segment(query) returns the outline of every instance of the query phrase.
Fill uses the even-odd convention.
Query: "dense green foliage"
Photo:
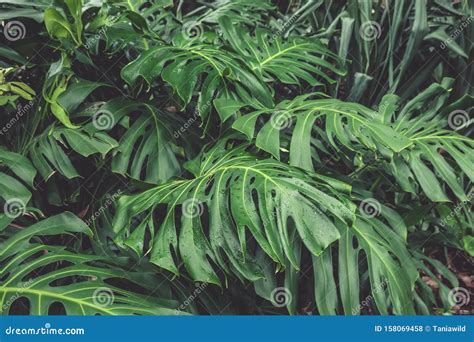
[[[465,0],[454,5],[449,0],[373,1],[275,1],[225,0],[207,1],[137,0],[8,0],[0,2],[0,20],[4,21],[0,52],[0,205],[0,305],[2,314],[323,314],[433,314],[458,312],[469,301],[469,292],[454,273],[466,265],[472,269],[473,219],[470,204],[473,195],[474,161],[472,133],[474,30],[473,7]]]

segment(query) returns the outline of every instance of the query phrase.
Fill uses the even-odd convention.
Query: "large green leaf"
[[[117,234],[116,242],[122,246],[128,246],[139,254],[150,253],[150,261],[175,273],[179,272],[171,255],[176,252],[183,261],[187,270],[195,280],[220,284],[220,280],[208,259],[227,272],[242,278],[255,281],[263,276],[261,269],[256,265],[247,241],[249,233],[262,250],[275,262],[285,266],[287,259],[296,269],[298,264],[290,237],[290,231],[295,230],[308,250],[314,255],[318,255],[334,241],[339,238],[339,233],[333,222],[337,220],[349,226],[353,218],[352,206],[345,202],[345,197],[332,188],[330,184],[344,185],[336,180],[313,176],[273,160],[260,160],[248,154],[241,148],[226,153],[222,142],[203,156],[194,167],[196,178],[171,182],[136,195],[121,197],[114,221],[114,229]],[[163,204],[166,209],[160,223],[155,222],[153,210]],[[148,245],[144,245],[144,235],[148,230],[153,238]],[[141,217],[136,227],[130,226],[131,219],[137,215]]]
[[[290,101],[285,100],[272,109],[260,108],[238,118],[233,124],[233,128],[245,134],[249,139],[256,138],[255,142],[256,146],[270,153],[276,158],[280,158],[282,152],[289,152],[289,164],[311,170],[315,169],[319,163],[318,151],[328,154],[328,148],[332,147],[339,152],[342,146],[355,153],[360,153],[366,150],[384,157],[388,162],[382,162],[383,167],[396,178],[403,190],[414,193],[416,183],[431,200],[444,202],[449,200],[443,184],[447,185],[458,199],[465,201],[466,197],[463,184],[456,176],[455,167],[460,168],[472,181],[474,177],[472,170],[474,160],[470,157],[474,141],[452,130],[455,120],[469,124],[468,110],[474,103],[470,97],[463,101],[464,109],[449,108],[451,112],[444,111],[446,118],[439,114],[449,94],[450,79],[445,79],[439,84],[434,84],[408,102],[401,110],[397,111],[399,98],[395,95],[388,95],[382,99],[378,112],[359,104],[345,102],[335,99],[324,99],[310,100],[308,95],[303,95]],[[324,120],[325,126],[324,131],[316,124],[316,120]],[[237,110],[244,106],[231,106]],[[320,138],[326,145],[320,145]],[[262,122],[261,117],[269,118]]]
[[[415,304],[413,299],[415,282],[418,277],[414,258],[409,254],[404,237],[400,232],[406,229],[400,217],[393,221],[394,213],[378,203],[374,213],[377,217],[368,216],[362,211],[352,226],[337,224],[340,234],[340,239],[318,256],[312,255],[312,265],[314,280],[314,296],[318,313],[322,315],[333,315],[337,314],[356,315],[366,312],[369,307],[375,309],[381,314],[392,314],[407,315],[415,313]],[[266,274],[268,284],[276,284],[276,270],[271,267]],[[271,298],[271,292],[276,286],[272,286],[265,289],[260,288],[257,293],[267,299]],[[292,299],[297,298],[299,290],[298,286],[288,287]],[[298,272],[297,268],[290,266],[285,271],[285,280],[289,274]],[[296,283],[306,282],[307,278],[297,278]],[[393,222],[389,224],[385,223],[389,216]]]
[[[0,232],[8,224],[16,218],[24,214],[26,207],[32,196],[30,189],[33,188],[33,182],[36,175],[36,170],[28,159],[24,156],[20,154],[8,151],[4,147],[0,146],[0,196],[3,200],[2,205],[2,210],[0,212]],[[16,178],[12,176],[13,174]]]
[[[15,233],[0,243],[0,276],[2,280],[0,287],[0,303],[3,309],[1,314],[8,314],[17,299],[24,298],[28,300],[28,313],[34,315],[47,315],[51,306],[58,303],[62,305],[68,315],[126,315],[132,314],[149,315],[178,313],[172,308],[178,306],[174,301],[161,300],[148,296],[144,296],[109,284],[104,281],[114,278],[127,279],[127,272],[112,267],[106,264],[102,257],[71,252],[63,246],[52,246],[39,243],[39,237],[53,236],[61,234],[75,234],[80,233],[91,234],[90,230],[81,220],[69,213],[63,213],[35,224],[22,231]]]
[[[103,103],[90,106],[77,116],[88,118],[92,118],[92,124],[87,127],[94,128],[103,134],[111,134],[117,130],[121,140],[116,144],[112,161],[112,171],[148,183],[157,184],[165,182],[180,172],[180,167],[178,161],[178,151],[174,148],[173,135],[173,129],[176,130],[178,126],[177,120],[164,111],[158,109],[150,104],[118,98]]]
[[[358,150],[360,147],[376,151],[383,145],[395,152],[399,152],[411,145],[411,141],[404,136],[399,134],[388,125],[381,122],[381,114],[360,104],[345,102],[335,99],[310,99],[311,94],[299,96],[292,100],[283,101],[273,108],[260,108],[242,116],[234,122],[233,128],[243,133],[250,139],[256,136],[256,145],[280,159],[280,152],[288,142],[279,139],[287,131],[291,131],[290,156],[290,164],[310,170],[313,169],[312,161],[317,145],[313,139],[323,139],[337,150],[344,146],[350,150]],[[325,121],[325,130],[321,131],[315,122],[324,119]],[[257,125],[261,116],[267,118],[263,126]]]
[[[465,187],[462,181],[457,175],[456,168],[462,170],[472,182],[474,178],[473,166],[474,162],[472,151],[474,147],[474,140],[462,135],[456,131],[465,124],[469,124],[469,112],[474,105],[473,97],[468,96],[460,102],[444,109],[445,104],[450,92],[450,87],[453,80],[445,78],[441,83],[435,83],[406,103],[399,113],[394,114],[395,118],[393,128],[413,141],[413,145],[410,152],[404,153],[390,164],[390,168],[404,190],[414,192],[414,187],[417,182],[423,191],[432,201],[441,202],[449,201],[447,187],[460,201],[466,201]]]
[[[215,98],[236,98],[242,100],[254,102],[262,105],[269,106],[273,103],[271,91],[261,78],[252,71],[238,56],[215,45],[201,43],[199,39],[187,41],[183,38],[174,45],[162,45],[152,48],[140,55],[140,57],[123,68],[121,73],[124,80],[131,85],[135,83],[139,77],[143,77],[150,85],[158,76],[171,85],[176,93],[185,105],[190,102],[195,91],[199,91],[198,102],[198,112],[204,122],[208,116],[211,109],[210,103]]]
[[[118,145],[116,141],[104,132],[99,131],[91,126],[78,129],[64,128],[60,128],[53,126],[50,129],[39,136],[33,142],[29,150],[29,154],[32,162],[38,171],[45,180],[49,179],[55,172],[58,172],[67,178],[71,179],[79,176],[78,172],[74,166],[67,150],[70,149],[85,157],[99,153],[103,158],[111,150]]]
[[[193,15],[192,17],[186,18],[187,20],[195,25],[201,25],[204,23],[218,23],[219,19],[225,16],[231,16],[233,23],[252,22],[260,21],[267,11],[273,9],[274,5],[268,0],[263,0],[256,2],[252,0],[217,0],[213,2],[213,6],[203,6],[197,9],[197,14]]]
[[[340,75],[345,74],[333,65],[339,62],[337,56],[323,45],[320,40],[312,38],[291,37],[284,39],[277,35],[261,29],[257,29],[254,37],[243,29],[235,26],[230,17],[223,17],[219,21],[225,37],[235,50],[251,65],[253,70],[268,80],[276,79],[282,83],[300,85],[302,80],[313,86],[323,85],[322,81],[334,83],[334,79],[327,74],[332,73]]]

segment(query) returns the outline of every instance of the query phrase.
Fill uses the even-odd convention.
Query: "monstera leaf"
[[[0,196],[3,200],[3,209],[0,213],[0,232],[8,224],[17,217],[24,213],[26,206],[32,197],[30,190],[33,186],[33,181],[36,174],[36,170],[28,159],[23,155],[5,150],[1,145],[0,147]]]
[[[474,161],[470,153],[474,144],[473,140],[459,134],[447,125],[453,126],[456,119],[467,124],[469,120],[467,111],[453,108],[445,114],[448,118],[443,118],[439,113],[449,94],[450,79],[446,79],[440,84],[434,84],[407,103],[397,115],[398,96],[394,95],[385,95],[376,111],[359,104],[346,102],[334,99],[309,99],[310,95],[303,95],[291,100],[281,102],[273,109],[261,108],[239,117],[233,124],[233,128],[243,133],[250,139],[255,138],[255,145],[279,159],[282,151],[289,152],[289,164],[311,170],[320,162],[318,151],[329,154],[328,148],[332,147],[339,151],[344,147],[353,152],[368,151],[382,156],[388,162],[382,162],[385,169],[395,177],[404,191],[416,193],[415,186],[420,186],[427,197],[434,201],[441,202],[450,201],[443,187],[448,186],[456,197],[463,201],[467,200],[461,180],[457,179],[454,167],[459,167],[472,182],[474,178],[472,167]],[[462,104],[468,109],[474,103],[470,97],[466,97]],[[324,120],[325,130],[315,123]],[[233,112],[241,109],[243,105],[235,105]],[[261,117],[268,118],[262,125]],[[321,138],[326,144],[320,143]]]
[[[178,274],[173,254],[183,261],[187,271],[195,280],[221,284],[216,267],[243,280],[254,281],[258,295],[268,299],[275,287],[267,284],[276,284],[275,274],[285,269],[285,286],[297,299],[298,277],[301,268],[301,255],[303,247],[312,253],[316,303],[321,314],[335,314],[341,302],[345,314],[358,314],[362,276],[359,271],[359,264],[367,258],[367,270],[360,269],[362,275],[367,272],[377,308],[381,313],[414,314],[413,290],[418,274],[406,247],[406,228],[400,217],[388,208],[378,208],[386,217],[387,224],[377,218],[360,216],[355,220],[354,206],[346,196],[350,188],[340,181],[314,174],[310,175],[301,170],[273,160],[260,160],[244,152],[245,145],[227,153],[223,147],[210,149],[201,160],[190,163],[189,168],[195,171],[196,179],[171,182],[136,195],[125,196],[120,199],[113,225],[117,234],[115,241],[123,247],[131,248],[139,255],[148,254],[152,263]],[[341,285],[340,296],[336,291],[332,251],[339,247],[338,272]],[[147,245],[145,235],[153,236]],[[294,303],[287,303],[291,313]]]
[[[337,224],[340,235],[340,239],[318,255],[313,255],[311,268],[305,269],[306,275],[302,277],[300,263],[296,268],[290,264],[285,270],[284,286],[289,293],[287,307],[290,313],[295,313],[300,284],[307,281],[309,271],[312,267],[314,282],[314,296],[317,309],[320,315],[333,315],[338,314],[357,315],[367,308],[361,298],[370,296],[370,305],[376,308],[380,314],[411,314],[415,313],[413,294],[414,285],[418,275],[413,257],[408,252],[405,239],[407,231],[402,219],[392,210],[376,202],[368,201],[363,207],[352,226]],[[255,282],[256,292],[265,299],[275,301],[274,292],[278,282],[276,273],[278,270],[264,258],[260,257],[259,264],[265,268],[266,279]],[[298,247],[302,242],[296,237],[293,244]],[[370,293],[363,293],[363,289],[370,289]],[[297,250],[297,255],[301,256],[301,251]]]
[[[165,182],[180,172],[180,167],[176,156],[171,144],[171,133],[163,121],[163,113],[150,105],[144,104],[134,108],[129,106],[124,107],[130,111],[134,110],[139,110],[142,115],[132,123],[120,140],[120,144],[114,157],[112,163],[112,171],[129,176],[135,179],[155,184],[159,184]]]
[[[373,150],[384,148],[397,153],[411,145],[411,141],[388,126],[375,119],[381,114],[360,104],[346,102],[331,98],[311,100],[311,95],[320,96],[320,94],[309,94],[297,97],[292,100],[285,100],[272,109],[262,108],[239,117],[233,124],[233,128],[243,133],[250,139],[256,136],[256,145],[279,159],[280,153],[287,141],[281,142],[280,137],[287,131],[291,131],[290,154],[290,164],[310,170],[314,169],[312,159],[317,156],[316,149],[327,151],[318,143],[317,138],[322,139],[339,151],[342,146],[354,151],[363,148]],[[316,125],[316,120],[325,119],[325,131]],[[257,122],[262,117],[266,118],[265,123],[257,126]]]
[[[273,102],[271,90],[237,55],[213,45],[201,43],[199,39],[187,40],[181,37],[181,41],[177,39],[176,45],[162,45],[151,48],[142,54],[134,61],[123,68],[121,73],[122,77],[128,84],[133,85],[139,77],[143,77],[150,85],[159,75],[166,82],[172,86],[175,92],[186,106],[191,100],[194,92],[199,91],[198,102],[199,114],[204,121],[210,113],[212,100],[218,98],[236,98],[270,107]]]
[[[456,303],[452,299],[452,289],[458,288],[459,282],[455,274],[452,273],[447,267],[437,260],[428,257],[414,250],[412,253],[415,259],[416,267],[430,277],[431,280],[435,282],[441,295],[442,307],[447,310],[451,309]],[[416,304],[422,314],[430,315],[434,312],[433,308],[439,308],[433,288],[430,286],[420,277],[416,283],[417,286],[415,296]]]
[[[127,279],[127,272],[106,265],[101,257],[70,252],[63,246],[49,246],[41,243],[41,238],[63,234],[91,234],[90,230],[83,222],[73,215],[66,212],[35,224],[22,231],[9,235],[0,242],[0,277],[2,281],[0,285],[0,305],[3,309],[1,314],[8,314],[17,299],[24,298],[28,300],[29,314],[34,315],[47,315],[51,306],[58,303],[62,305],[68,315],[119,315],[138,314],[142,315],[169,314],[177,312],[172,309],[177,303],[167,300],[161,300],[131,292],[115,286],[109,285],[105,281],[114,278]]]
[[[260,160],[244,152],[244,146],[228,152],[220,143],[192,165],[196,178],[171,182],[136,195],[121,197],[113,225],[117,235],[115,241],[122,246],[128,246],[139,254],[148,253],[152,263],[178,274],[172,254],[177,252],[193,279],[217,284],[221,283],[208,258],[222,269],[241,278],[255,280],[264,277],[249,250],[256,248],[262,249],[272,260],[281,265],[285,265],[287,261],[295,267],[299,264],[294,256],[291,230],[295,230],[305,246],[313,255],[318,255],[341,235],[333,222],[339,221],[349,226],[353,219],[353,207],[341,192],[350,190],[345,184],[334,179],[309,175],[300,170],[272,160]],[[154,209],[160,207],[166,208],[159,222],[155,220]],[[134,227],[129,226],[132,218],[139,215],[139,223]],[[147,231],[153,238],[147,246],[143,241]],[[248,245],[250,235],[255,243]]]
[[[252,0],[217,0],[210,7],[204,6],[200,7],[197,12],[197,15],[187,19],[195,24],[208,23],[217,23],[219,19],[224,16],[231,16],[233,23],[250,22],[255,22],[261,19],[266,11],[274,9],[274,5],[270,1],[266,0],[259,1],[258,3]]]
[[[380,218],[359,216],[352,228],[346,228],[341,234],[338,251],[338,272],[340,284],[340,296],[345,315],[360,314],[359,295],[362,280],[362,276],[357,274],[358,265],[362,260],[360,251],[363,251],[367,259],[367,269],[370,282],[371,292],[378,310],[381,314],[386,315],[390,313],[405,315],[415,313],[413,299],[414,282],[419,276],[411,256],[406,247],[406,229],[401,218],[388,208],[382,206]],[[334,299],[330,306],[326,298],[324,301],[319,300],[318,307],[322,309],[327,308],[327,313],[334,314],[337,303]],[[325,298],[322,292],[316,285],[316,298]],[[385,215],[391,218],[387,218],[388,224],[384,223],[381,218]],[[321,263],[328,263],[328,259],[322,259]],[[334,276],[326,274],[330,280]],[[354,238],[358,242],[354,247]],[[323,269],[332,270],[329,266]]]
[[[470,124],[469,112],[474,105],[474,98],[467,96],[445,109],[444,104],[449,96],[452,79],[445,78],[440,84],[433,84],[411,100],[400,110],[393,124],[393,128],[414,142],[412,148],[394,159],[390,165],[390,169],[404,190],[412,193],[416,192],[415,188],[418,184],[429,199],[436,202],[450,202],[447,189],[450,189],[457,198],[462,201],[468,200],[464,190],[466,188],[455,170],[456,167],[463,171],[470,181],[474,182],[474,174],[473,170],[474,158],[472,152],[474,141],[456,131]],[[398,101],[397,97],[392,101]],[[385,119],[390,120],[391,116]]]
[[[155,184],[163,183],[180,172],[177,154],[173,149],[172,130],[179,127],[178,122],[167,113],[149,104],[117,98],[104,103],[94,104],[76,115],[93,121],[88,125],[105,135],[118,131],[121,138],[113,152],[112,165],[112,171],[144,182]]]
[[[228,17],[222,17],[219,22],[227,40],[238,53],[251,65],[253,70],[268,80],[276,79],[285,84],[301,84],[302,79],[312,86],[324,85],[320,80],[335,84],[335,80],[327,74],[345,75],[343,71],[333,66],[339,63],[338,56],[326,48],[319,39],[290,37],[286,39],[261,29],[257,29],[253,38],[247,31],[234,25],[232,19]]]
[[[95,154],[99,154],[103,157],[111,150],[119,145],[116,141],[105,133],[98,130],[91,126],[77,129],[65,128],[52,126],[47,130],[34,140],[29,150],[30,157],[34,165],[45,180],[49,179],[55,172],[58,172],[67,178],[71,179],[79,176],[66,150],[71,149],[77,153],[85,157]]]

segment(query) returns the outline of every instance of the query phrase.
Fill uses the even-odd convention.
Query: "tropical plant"
[[[0,4],[3,27],[0,57],[0,205],[0,302],[2,314],[144,315],[179,314],[407,314],[460,313],[469,303],[456,290],[469,286],[462,275],[472,268],[474,234],[470,206],[473,197],[474,167],[471,111],[474,106],[472,80],[473,6],[466,0],[453,4],[447,1],[350,1],[346,2],[225,0],[190,2],[165,0],[99,1],[80,0],[30,1],[4,1]]]

